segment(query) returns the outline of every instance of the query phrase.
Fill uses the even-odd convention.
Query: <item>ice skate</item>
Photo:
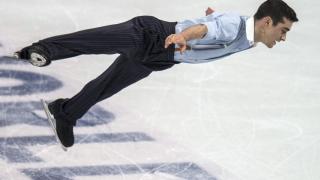
[[[45,55],[35,51],[31,50],[27,53],[29,54],[25,56],[23,56],[21,51],[18,51],[13,54],[13,58],[19,59],[22,60],[27,61],[33,65],[36,66],[41,67],[49,65],[51,62]]]
[[[61,146],[61,148],[65,151],[67,151],[67,147],[63,145],[63,144],[60,139],[58,135],[56,127],[57,127],[56,125],[56,121],[52,114],[50,113],[47,102],[46,102],[42,99],[41,98],[41,103],[42,105],[48,120],[51,127],[58,142]]]
[[[35,66],[41,67],[49,65],[51,62],[45,54],[45,51],[39,46],[32,46],[23,49],[20,51],[15,52],[12,57],[18,60],[21,60],[26,61],[30,63]]]

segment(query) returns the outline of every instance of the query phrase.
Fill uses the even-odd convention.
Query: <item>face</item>
[[[285,41],[286,39],[287,32],[291,29],[293,22],[284,17],[283,20],[283,22],[279,22],[275,27],[273,24],[273,22],[271,18],[270,17],[266,17],[264,26],[262,34],[262,43],[264,43],[267,47],[272,48],[275,44],[276,46],[276,42]]]

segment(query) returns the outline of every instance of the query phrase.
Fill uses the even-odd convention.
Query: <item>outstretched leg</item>
[[[33,53],[38,54],[49,61],[68,58],[84,54],[113,54],[117,53],[127,55],[131,54],[139,49],[143,49],[144,43],[143,28],[136,24],[135,20],[134,19],[118,24],[111,25],[90,29],[68,34],[56,36],[41,40],[36,43],[34,43],[30,46],[23,48],[19,53],[19,58],[26,59],[30,59]]]

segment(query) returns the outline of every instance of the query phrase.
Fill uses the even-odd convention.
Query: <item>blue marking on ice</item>
[[[0,113],[6,116],[0,116],[0,127],[8,126],[12,125],[21,124],[26,124],[38,126],[48,126],[48,121],[45,117],[41,117],[34,112],[38,110],[42,111],[43,109],[40,102],[30,101],[32,102],[18,102],[0,103]],[[94,126],[103,124],[107,124],[113,121],[115,117],[113,114],[107,111],[96,105],[97,106],[92,107],[89,112],[82,117],[77,123],[77,127],[90,126]]]
[[[31,152],[25,146],[41,145],[45,145],[56,144],[56,140],[54,136],[23,136],[21,137],[16,137],[0,138],[0,158],[6,159],[11,162],[21,163],[22,162],[26,163],[43,161],[38,158],[33,156]],[[139,132],[127,132],[125,133],[113,133],[81,135],[75,135],[76,143],[80,144],[101,143],[118,143],[133,142],[150,141],[154,141],[154,139],[147,135],[143,133]]]
[[[8,70],[0,69],[0,78],[7,78],[16,79],[22,81],[23,83],[22,85],[5,87],[0,87],[0,95],[10,96],[17,95],[26,95],[52,91],[62,87],[62,82],[52,77],[45,75],[35,73],[31,72],[14,70]]]
[[[8,57],[0,57],[0,64],[6,64],[21,65],[19,64],[24,65],[30,65],[30,63],[25,61],[14,59],[16,58]]]
[[[119,175],[142,174],[148,173],[152,174],[158,172],[169,174],[181,178],[191,180],[217,180],[213,177],[204,170],[195,164],[190,162],[183,162],[181,163],[166,163],[148,164],[126,165],[115,165],[93,166],[71,167],[45,168],[39,169],[23,169],[22,172],[29,176],[34,180],[53,179],[65,180],[69,180],[76,176],[84,176]]]

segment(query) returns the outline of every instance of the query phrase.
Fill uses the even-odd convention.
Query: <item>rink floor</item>
[[[277,44],[275,48],[268,49],[262,45],[215,62],[195,65],[180,64],[166,71],[154,73],[149,77],[129,87],[112,97],[94,106],[77,124],[75,130],[76,144],[65,153],[56,142],[41,107],[40,98],[48,101],[63,97],[72,97],[88,82],[103,72],[118,55],[81,56],[54,62],[48,67],[39,68],[23,62],[18,62],[5,58],[0,59],[0,180],[27,180],[65,179],[88,180],[104,179],[117,180],[167,180],[180,179],[205,180],[320,180],[319,168],[320,164],[320,79],[318,47],[319,37],[316,17],[320,15],[315,8],[320,6],[318,1],[288,2],[296,11],[300,20],[289,33],[286,42]],[[58,0],[0,1],[0,55],[7,55],[40,39],[69,32],[121,22],[139,15],[152,15],[167,21],[174,21],[203,16],[206,8],[210,6],[222,11],[235,11],[241,14],[251,15],[262,1],[246,0],[236,4],[231,1],[168,1],[124,0],[120,1]]]

